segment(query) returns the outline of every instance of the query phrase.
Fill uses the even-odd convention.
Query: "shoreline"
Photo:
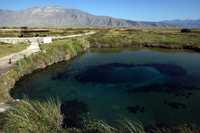
[[[72,59],[81,53],[82,52],[84,52],[90,49],[99,49],[97,48],[104,49],[112,49],[112,47],[106,47],[108,46],[104,47],[104,46],[99,47],[89,46],[89,47],[85,49],[79,53],[77,53],[77,55],[73,56],[69,54],[64,56],[63,55],[63,59],[53,62],[44,66],[39,66],[35,69],[30,71],[27,73],[26,73],[14,80],[13,81],[11,86],[6,86],[9,87],[5,89],[9,90],[8,93],[8,99],[4,100],[3,101],[3,104],[5,101],[5,103],[11,101],[9,100],[14,100],[10,95],[9,91],[14,87],[15,83],[25,76],[34,72],[34,71],[46,69],[46,68],[55,64],[71,60]],[[177,47],[179,48],[175,47],[161,47],[164,45],[162,44],[163,45],[158,45],[154,46],[150,45],[141,46],[123,47],[117,47],[117,49],[128,49],[135,48],[139,49],[148,48],[157,49],[155,48],[166,50],[176,50],[180,51],[178,50],[184,50],[182,51],[188,50],[193,52],[198,53],[200,52],[200,48],[196,49],[197,48],[191,48]],[[12,67],[9,71],[0,76],[0,82],[2,78],[3,77],[9,74],[10,71],[12,71]],[[1,101],[2,101],[1,99],[0,101],[1,104],[2,102]],[[33,56],[35,55],[30,55]],[[0,84],[1,86],[1,82]]]
[[[70,48],[67,48],[63,45],[63,49],[61,49],[62,46],[58,46],[58,48],[56,49],[57,46],[48,46],[51,47],[52,47],[52,49],[55,47],[55,54],[53,55],[51,55],[51,48],[47,51],[43,50],[42,51],[35,54],[33,54],[28,57],[24,58],[20,60],[8,71],[0,76],[0,103],[6,103],[14,100],[10,95],[9,91],[13,88],[16,82],[26,75],[30,74],[36,70],[43,69],[54,64],[64,61],[67,61],[71,59],[80,53],[83,52],[88,49],[89,46],[90,45],[81,43],[81,39],[79,42],[79,39],[76,39],[75,43],[78,42],[80,46],[80,49],[76,51],[75,48],[77,46],[70,46],[72,50],[70,52]],[[32,64],[32,65],[27,63],[30,59]],[[22,65],[25,64],[25,68],[21,68],[21,64]],[[61,52],[62,52],[62,54],[58,53]],[[35,60],[37,61],[32,61]],[[41,60],[40,58],[41,56]],[[45,59],[46,57],[46,61]],[[27,68],[26,66],[27,64]]]
[[[196,46],[188,45],[176,45],[170,44],[172,45],[166,44],[152,44],[148,43],[150,44],[130,44],[122,46],[114,47],[109,44],[96,44],[91,46],[91,48],[109,48],[107,49],[112,48],[122,48],[120,49],[127,48],[139,48],[137,49],[144,48],[157,48],[169,50],[189,50],[195,52],[200,52],[200,47]]]
[[[48,52],[52,52],[51,47],[53,49],[55,48],[51,46],[54,42],[51,44],[47,44],[46,46],[51,48],[46,48],[49,51],[42,50],[39,52],[35,54],[30,55],[27,60],[30,58],[31,61],[33,56],[34,60],[35,61],[40,63],[31,62],[33,66],[29,66],[29,69],[28,67],[23,70],[15,70],[16,65],[3,75],[0,75],[0,103],[2,102],[6,102],[12,100],[12,98],[10,95],[9,91],[14,87],[15,83],[21,79],[23,77],[28,74],[30,74],[36,70],[43,69],[47,67],[60,62],[67,61],[75,57],[80,53],[90,49],[91,48],[100,49],[107,48],[105,49],[116,48],[122,49],[125,48],[136,48],[140,49],[145,48],[156,48],[170,50],[189,50],[195,52],[200,52],[200,47],[197,45],[182,44],[182,45],[174,43],[175,44],[171,44],[165,43],[167,44],[161,43],[139,43],[135,42],[127,43],[126,41],[120,45],[116,44],[117,45],[113,45],[113,42],[106,42],[106,40],[103,44],[102,42],[98,40],[93,42],[90,38],[86,38],[82,39],[82,42],[78,42],[78,44],[76,44],[77,38],[74,40],[72,40],[72,43],[76,42],[75,43],[74,45],[69,45],[68,49],[64,45],[68,45],[66,40],[66,44],[64,39],[61,45],[64,49],[57,48],[61,51],[58,51],[58,50],[49,57]],[[80,50],[76,50],[75,45],[82,45],[80,46]],[[18,62],[25,62],[26,64],[26,59],[22,59]],[[95,39],[95,36],[92,36],[92,39]],[[71,52],[70,51],[69,53],[70,49],[74,49]],[[40,58],[44,58],[41,61]],[[23,69],[21,68],[16,68],[19,69]],[[98,38],[96,39],[100,39],[102,38]],[[47,62],[45,58],[47,58]],[[53,58],[52,60],[49,58]]]

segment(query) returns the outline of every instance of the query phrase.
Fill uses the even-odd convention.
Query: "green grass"
[[[83,28],[43,28],[45,29],[37,28],[32,28],[26,29],[23,31],[22,32],[20,28],[12,28],[14,29],[10,28],[11,29],[7,28],[5,29],[0,29],[0,37],[20,37],[22,35],[26,37],[44,36],[64,36],[77,34],[84,33],[91,31],[91,29]]]
[[[36,101],[23,101],[20,103],[6,114],[5,122],[6,120],[6,122],[4,126],[4,131],[8,133],[54,133],[61,132],[60,123],[62,117],[61,117],[59,109],[59,103],[56,103],[51,100],[49,101],[44,103]]]
[[[70,129],[64,129],[61,127],[62,117],[60,114],[60,103],[52,100],[45,102],[34,101],[24,100],[19,103],[5,114],[5,122],[3,128],[4,132],[7,133],[145,133],[144,129],[141,123],[133,122],[131,122],[127,120],[120,121],[117,126],[113,126],[106,123],[102,121],[96,120],[90,120],[85,126],[84,124],[84,128],[78,128],[74,127]]]
[[[192,46],[196,46],[200,45],[200,32],[196,32],[199,30],[196,30],[190,33],[182,33],[181,34],[180,29],[134,29],[130,30],[105,30],[101,31],[94,35],[88,38],[95,48],[98,45],[104,47],[123,47],[132,46],[156,44],[162,44],[166,46],[174,46],[172,45],[184,46],[188,45]]]
[[[25,49],[26,47],[27,49],[28,44],[15,44],[17,45],[9,44],[4,44],[0,43],[0,58],[11,54],[14,53],[19,52]]]
[[[83,128],[79,128],[75,127],[67,129],[63,129],[61,126],[62,121],[62,117],[59,110],[60,106],[60,102],[51,100],[44,102],[26,100],[22,100],[11,109],[4,115],[4,121],[3,128],[2,128],[5,133],[199,133],[200,129],[200,128],[194,125],[190,124],[184,124],[168,126],[159,126],[147,127],[145,128],[141,122],[135,121],[130,121],[126,119],[119,120],[119,121],[111,125],[102,120],[88,119],[88,122],[84,122],[85,124]]]

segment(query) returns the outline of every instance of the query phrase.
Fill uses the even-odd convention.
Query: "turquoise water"
[[[110,122],[123,118],[142,121],[146,124],[157,123],[172,123],[191,122],[200,124],[200,103],[200,54],[198,53],[179,51],[156,51],[147,49],[135,50],[124,50],[116,51],[109,49],[111,50],[106,50],[90,51],[76,58],[69,62],[65,62],[54,65],[44,70],[38,71],[21,79],[11,91],[11,95],[15,98],[20,98],[27,97],[34,100],[46,100],[50,98],[60,99],[62,101],[78,100],[86,104],[87,104],[90,115]]]

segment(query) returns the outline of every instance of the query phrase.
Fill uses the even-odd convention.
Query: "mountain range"
[[[98,16],[76,9],[68,9],[58,6],[47,6],[43,7],[36,7],[30,8],[23,10],[18,11],[8,10],[1,10],[0,8],[0,27],[11,26],[19,27],[23,26],[34,27],[67,27],[71,26],[78,27],[178,27],[176,26],[185,27],[189,27],[196,28],[200,27],[200,20],[189,20],[185,21],[177,20],[170,21],[152,22],[138,21],[128,20],[110,17],[108,16]]]
[[[192,20],[189,19],[185,20],[173,20],[161,21],[168,24],[178,26],[176,27],[190,28],[200,28],[200,19],[194,20],[190,19]]]

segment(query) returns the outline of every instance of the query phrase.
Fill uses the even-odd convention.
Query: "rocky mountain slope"
[[[18,11],[4,10],[0,10],[0,26],[20,26],[41,27],[53,26],[57,27],[74,26],[87,27],[138,27],[168,27],[173,25],[169,24],[168,24],[164,22],[141,22],[129,20],[119,19],[107,16],[97,16],[75,9],[67,9],[57,6],[48,6],[44,7],[37,7],[29,8],[24,10]]]

